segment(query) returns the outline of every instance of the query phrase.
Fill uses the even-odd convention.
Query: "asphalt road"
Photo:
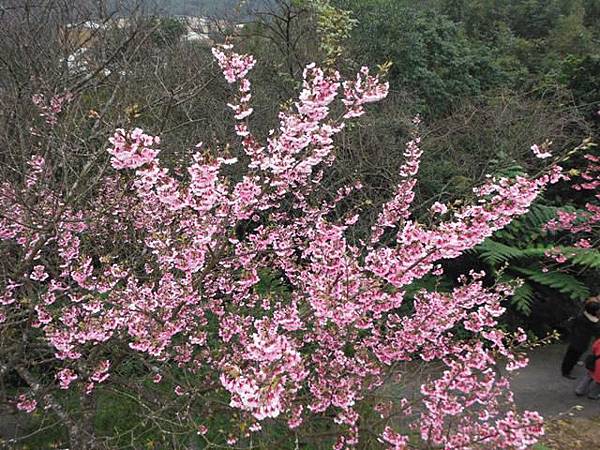
[[[560,369],[560,364],[566,348],[565,344],[555,344],[532,350],[529,355],[530,361],[527,367],[516,372],[511,384],[517,405],[521,409],[533,410],[537,411],[546,418],[551,418],[560,416],[567,417],[600,417],[600,402],[581,397],[575,396],[574,391],[577,380],[570,380],[561,376]],[[579,377],[585,373],[585,368],[581,365],[577,365],[573,371],[573,375]]]

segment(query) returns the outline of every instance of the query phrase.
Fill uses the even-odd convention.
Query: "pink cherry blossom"
[[[76,380],[78,376],[74,371],[68,368],[66,368],[59,371],[56,376],[59,381],[60,389],[68,389],[72,382]]]
[[[552,154],[546,149],[541,148],[536,144],[535,144],[531,146],[531,149],[534,154],[537,158],[543,159],[552,157]]]
[[[41,282],[46,280],[48,278],[48,274],[45,271],[45,267],[42,265],[36,265],[33,270],[30,276],[30,279]]]
[[[24,394],[21,394],[18,398],[16,405],[19,410],[29,413],[31,413],[36,409],[37,405],[37,401],[34,399],[29,397]]]
[[[525,212],[545,188],[565,176],[557,165],[534,177],[491,177],[474,191],[474,201],[453,209],[436,202],[428,223],[422,223],[411,213],[423,151],[416,117],[394,192],[371,219],[359,210],[337,211],[363,187],[359,180],[323,196],[322,181],[336,161],[335,139],[349,121],[366,113],[368,104],[386,98],[389,85],[365,67],[350,81],[335,70],[306,66],[299,95],[280,114],[273,130],[260,138],[252,129],[252,87],[248,77],[256,62],[252,56],[236,54],[229,45],[212,49],[226,82],[234,86],[230,105],[237,142],[218,154],[198,144],[188,162],[178,167],[166,168],[158,157],[160,138],[139,128],[115,130],[107,150],[112,168],[100,181],[92,200],[76,209],[46,184],[53,169],[43,158],[33,157],[23,184],[0,183],[0,240],[9,242],[16,260],[24,262],[24,275],[1,281],[0,316],[26,318],[28,329],[60,369],[48,389],[72,389],[91,396],[97,384],[118,383],[121,359],[141,361],[146,380],[168,385],[170,398],[204,405],[203,394],[226,399],[222,406],[229,419],[225,434],[231,446],[238,442],[241,429],[249,435],[278,421],[298,433],[315,417],[328,422],[336,437],[335,448],[360,448],[365,419],[379,417],[373,429],[383,446],[402,449],[412,444],[444,448],[526,448],[543,433],[541,416],[531,412],[516,413],[508,378],[494,370],[500,359],[508,370],[524,366],[526,360],[509,346],[514,339],[500,329],[498,321],[504,310],[503,301],[513,290],[509,285],[485,287],[482,272],[465,275],[450,292],[411,289],[415,280],[442,274],[442,261],[460,256]],[[393,379],[405,376],[406,364],[434,364],[438,369],[418,386],[415,398],[400,390],[390,398],[371,401]],[[183,408],[178,414],[190,416],[191,432],[207,433],[204,421]],[[372,227],[362,241],[352,237],[363,221]],[[20,409],[34,410],[36,402],[23,394]],[[471,334],[466,340],[456,336],[459,326]],[[559,216],[560,224],[572,223],[573,216]],[[238,174],[231,177],[227,166],[234,164]],[[270,279],[276,287],[263,292]],[[49,105],[53,112],[64,103]],[[592,176],[583,185],[595,185]]]

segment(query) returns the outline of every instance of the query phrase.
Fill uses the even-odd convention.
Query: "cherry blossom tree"
[[[160,163],[160,138],[138,129],[117,129],[107,148],[113,170],[102,179],[101,187],[86,207],[72,208],[61,192],[47,188],[58,167],[36,154],[21,185],[5,182],[0,187],[0,238],[7,263],[0,286],[1,371],[15,371],[27,386],[12,401],[23,412],[48,407],[66,423],[75,449],[98,446],[92,429],[84,428],[61,400],[61,391],[76,391],[84,403],[100,389],[112,385],[133,390],[152,404],[147,385],[132,386],[119,370],[128,361],[138,361],[145,382],[165,385],[181,426],[211,442],[211,415],[224,414],[231,420],[225,433],[228,445],[245,447],[275,423],[283,423],[297,437],[312,433],[314,420],[325,420],[335,449],[354,448],[370,434],[385,448],[527,448],[543,433],[542,418],[533,411],[517,412],[505,372],[525,366],[527,359],[513,349],[524,343],[525,333],[508,334],[497,326],[512,285],[483,286],[483,273],[465,274],[451,292],[419,290],[413,297],[406,291],[426,275],[442,275],[442,260],[459,256],[526,211],[542,190],[562,177],[557,165],[537,177],[493,178],[474,190],[475,201],[458,208],[435,203],[429,226],[412,219],[411,210],[421,154],[418,130],[407,145],[395,197],[384,203],[367,239],[354,241],[347,236],[362,214],[357,208],[337,214],[340,203],[361,188],[360,182],[339,189],[332,199],[319,194],[320,180],[335,161],[334,139],[348,122],[364,114],[366,105],[386,98],[389,85],[365,67],[353,79],[343,80],[338,72],[310,65],[304,70],[302,91],[294,104],[280,113],[278,126],[263,141],[251,131],[252,89],[249,74],[256,61],[223,45],[212,51],[235,97],[230,103],[243,156],[216,155],[198,144],[187,168],[167,168]],[[46,106],[41,97],[33,99],[53,124],[71,97],[67,94]],[[411,367],[426,362],[431,369],[420,381],[415,393]],[[265,277],[277,277],[284,288],[265,292],[259,288]],[[243,166],[239,176],[227,174],[231,165]],[[46,367],[50,375],[39,376],[39,367]]]
[[[555,219],[548,224],[547,228],[552,231],[564,230],[582,237],[577,246],[584,248],[597,247],[598,242],[592,242],[588,239],[598,235],[598,228],[600,224],[600,157],[592,153],[588,153],[583,156],[587,163],[585,168],[578,175],[581,181],[574,183],[573,187],[576,191],[585,192],[589,192],[591,195],[585,197],[590,199],[585,204],[583,210],[578,212],[560,211]],[[587,142],[581,146],[589,149],[591,145]]]

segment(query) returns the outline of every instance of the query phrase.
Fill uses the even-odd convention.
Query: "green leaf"
[[[595,249],[590,248],[588,249],[576,247],[560,247],[561,252],[573,263],[584,267],[590,269],[596,269],[600,268],[600,251]]]
[[[475,251],[480,254],[484,261],[492,266],[496,266],[503,263],[507,262],[512,259],[522,257],[524,252],[521,249],[501,243],[490,238],[488,238],[483,243],[476,247]]]
[[[531,305],[533,304],[535,296],[534,295],[534,291],[531,285],[527,283],[523,283],[520,287],[516,289],[510,301],[517,311],[528,317],[531,313]]]
[[[514,267],[511,269],[528,276],[528,278],[542,285],[556,289],[560,292],[567,295],[574,300],[584,300],[589,297],[590,293],[586,285],[573,276],[562,272],[554,271],[543,272],[538,269],[529,269],[518,267]]]

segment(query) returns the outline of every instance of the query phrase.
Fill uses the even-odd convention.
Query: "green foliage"
[[[512,241],[523,243],[529,245],[533,244],[540,236],[543,228],[550,220],[554,218],[559,208],[554,206],[539,204],[534,204],[526,214],[511,223],[503,229],[495,233],[495,237]]]
[[[577,0],[440,0],[440,10],[455,21],[464,23],[466,29],[471,36],[483,39],[493,39],[500,26],[507,25],[516,36],[529,40],[546,38],[565,18],[580,14],[588,23],[594,8],[593,1],[581,2]]]
[[[528,283],[523,283],[515,289],[514,293],[511,299],[511,303],[515,310],[520,313],[527,316],[532,313],[531,306],[535,299],[535,293],[533,287]]]
[[[352,17],[351,11],[343,10],[332,5],[329,0],[309,0],[317,14],[317,28],[320,38],[320,47],[325,56],[324,63],[327,65],[334,65],[342,56],[345,52],[345,44],[358,21]]]
[[[578,104],[582,105],[585,111],[595,113],[600,107],[600,84],[598,81],[598,75],[600,72],[600,53],[587,55],[583,57],[570,56],[565,59],[561,68],[561,80],[572,92],[575,100]]]
[[[565,255],[573,264],[577,264],[586,268],[595,269],[600,269],[600,251],[592,248],[588,249],[584,249],[575,247],[560,247]]]
[[[597,27],[598,23],[600,23],[600,0],[583,0],[583,4],[585,13],[584,18],[584,24],[589,27]]]
[[[405,291],[407,298],[411,298],[421,290],[443,292],[449,292],[453,289],[453,284],[448,278],[444,277],[434,276],[430,274],[426,276],[415,281],[408,286],[407,286]]]
[[[592,45],[592,32],[585,26],[584,21],[585,11],[581,5],[576,5],[567,14],[559,16],[555,25],[550,32],[548,37],[551,44],[552,49],[560,55],[579,55],[586,54]]]
[[[100,448],[143,449],[172,448],[182,449],[189,448],[193,443],[197,446],[199,439],[195,433],[178,433],[175,444],[169,434],[164,432],[151,415],[148,410],[142,407],[143,402],[138,398],[124,391],[101,389],[97,391],[93,425],[96,436],[103,441],[105,446]],[[24,450],[46,450],[50,448],[62,448],[68,440],[66,430],[60,426],[56,426],[60,421],[51,414],[36,414],[30,415],[20,414],[23,426],[28,430],[29,437],[23,440],[17,445],[5,448]],[[63,393],[60,397],[61,403],[70,410],[74,411],[80,408],[76,395],[69,393]],[[214,417],[213,422],[216,427],[220,418]],[[152,391],[156,386],[149,387],[148,392]],[[169,428],[169,424],[165,422],[165,429]],[[172,385],[167,388],[172,389]]]
[[[354,43],[357,52],[369,55],[375,61],[391,61],[393,66],[390,72],[390,80],[417,94],[429,114],[436,115],[446,112],[461,97],[477,96],[485,90],[497,85],[504,79],[505,75],[495,62],[492,49],[483,43],[469,41],[461,24],[456,23],[432,10],[420,9],[392,0],[375,0],[365,1],[349,0],[343,3],[360,19],[354,35]]]
[[[501,281],[511,283],[521,278],[522,283],[516,290],[511,299],[511,304],[517,312],[527,315],[531,314],[531,307],[535,300],[536,286],[543,286],[556,291],[575,301],[584,300],[590,296],[589,289],[579,276],[581,271],[592,271],[600,268],[600,252],[595,249],[586,249],[568,246],[560,246],[553,242],[553,236],[548,236],[543,230],[543,226],[554,217],[558,208],[544,205],[535,204],[526,215],[514,221],[508,226],[483,242],[474,251],[490,269],[491,274]],[[548,252],[559,252],[568,260],[560,266],[556,267],[556,263],[548,257]],[[572,270],[578,265],[579,271]]]
[[[508,262],[509,260],[523,256],[523,250],[518,248],[495,241],[489,237],[482,244],[478,246],[477,250],[478,252],[485,262],[492,266],[496,266]]]
[[[514,270],[525,275],[531,280],[542,285],[550,287],[557,290],[562,293],[567,295],[574,300],[584,300],[589,297],[589,289],[579,280],[574,276],[557,270],[545,272],[535,269],[531,269],[519,267],[513,267]]]
[[[561,79],[561,68],[565,59],[574,57],[581,58],[598,53],[598,28],[596,24],[600,16],[600,1],[592,0],[440,0],[439,11],[449,16],[453,21],[462,25],[468,36],[471,45],[475,42],[487,42],[497,50],[495,62],[509,75],[505,84],[517,89],[532,89],[542,94],[561,85],[566,86]]]

